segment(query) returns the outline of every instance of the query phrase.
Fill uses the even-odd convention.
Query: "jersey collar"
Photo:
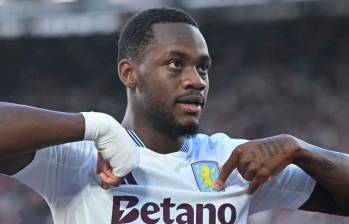
[[[137,146],[142,147],[146,147],[142,140],[139,138],[135,132],[129,129],[126,129],[126,130],[129,135],[133,140]],[[179,151],[184,152],[186,152],[186,154],[189,150],[189,139],[191,138],[190,136],[186,136],[185,140],[183,144],[179,150]]]

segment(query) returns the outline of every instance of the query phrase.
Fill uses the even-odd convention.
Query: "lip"
[[[204,95],[198,92],[190,91],[176,98],[175,103],[179,104],[183,104],[196,105],[203,107],[205,103],[205,100]]]
[[[202,105],[198,104],[190,103],[177,103],[177,104],[180,108],[186,112],[190,113],[195,114],[199,113],[202,109]]]

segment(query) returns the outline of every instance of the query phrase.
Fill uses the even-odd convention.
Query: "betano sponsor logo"
[[[171,202],[171,198],[164,198],[161,203],[149,202],[143,204],[140,208],[136,208],[139,202],[139,198],[132,196],[114,196],[113,201],[113,205],[112,224],[127,223],[145,223],[150,224],[161,223],[172,224],[170,223],[187,224],[201,224],[205,223],[212,224],[216,224],[218,218],[218,223],[227,224],[233,224],[236,219],[236,209],[232,204],[226,203],[217,206],[210,203],[193,205],[186,203],[179,203],[179,204]],[[126,209],[124,211],[121,205],[125,205]]]

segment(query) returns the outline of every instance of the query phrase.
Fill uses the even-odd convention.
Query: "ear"
[[[127,59],[121,59],[118,65],[118,74],[120,79],[127,88],[134,89],[137,85],[138,77],[137,79],[136,69],[136,65],[131,61]]]

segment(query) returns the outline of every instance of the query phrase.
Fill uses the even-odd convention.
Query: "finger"
[[[105,174],[101,173],[100,176],[101,182],[101,186],[104,188],[114,187],[118,186],[121,182],[122,181],[117,181],[108,179],[108,177],[102,176]]]
[[[114,175],[113,175],[111,170],[105,170],[105,171],[100,173],[99,175],[102,183],[102,185],[111,186],[117,186],[121,183],[122,179],[122,178],[117,177]]]
[[[102,171],[98,173],[98,174],[100,178],[101,185],[104,189],[106,185],[108,185],[109,181],[110,183],[109,176],[104,172],[106,171]]]
[[[112,169],[108,161],[103,158],[99,152],[98,154],[97,165],[96,169],[96,173],[98,174],[107,170]]]
[[[240,157],[240,159],[237,165],[237,169],[239,173],[243,176],[247,170],[248,166],[249,166],[250,162],[245,160],[244,162]]]
[[[257,168],[254,166],[250,165],[246,171],[242,176],[244,179],[248,181],[252,181],[255,177],[257,172]]]
[[[102,155],[101,157],[100,153],[98,153],[97,161],[96,172],[98,175],[101,171],[102,173],[103,160]]]
[[[107,178],[109,184],[114,185],[118,185],[119,183],[120,181],[121,183],[121,178],[118,177],[113,174],[111,169],[108,170],[104,173],[108,176],[108,180]]]
[[[257,174],[255,177],[250,183],[248,191],[249,194],[253,194],[259,187],[270,179],[270,176],[268,175],[261,174]]]
[[[256,162],[252,156],[248,156],[242,155],[239,158],[239,159],[237,167],[238,172],[247,180],[252,180],[255,175],[256,172],[258,167],[257,168]]]
[[[99,175],[101,183],[101,187],[104,189],[108,189],[109,187],[109,186],[106,182],[107,178],[108,179],[107,175],[103,173],[99,173]]]
[[[238,159],[238,155],[237,150],[234,150],[227,161],[226,161],[220,169],[220,173],[214,185],[214,189],[217,190],[221,190],[223,187],[225,182],[231,173],[237,166]]]
[[[254,178],[256,179],[253,179],[250,183],[248,191],[249,194],[253,194],[262,184],[266,182],[266,181],[258,179],[259,178]]]

